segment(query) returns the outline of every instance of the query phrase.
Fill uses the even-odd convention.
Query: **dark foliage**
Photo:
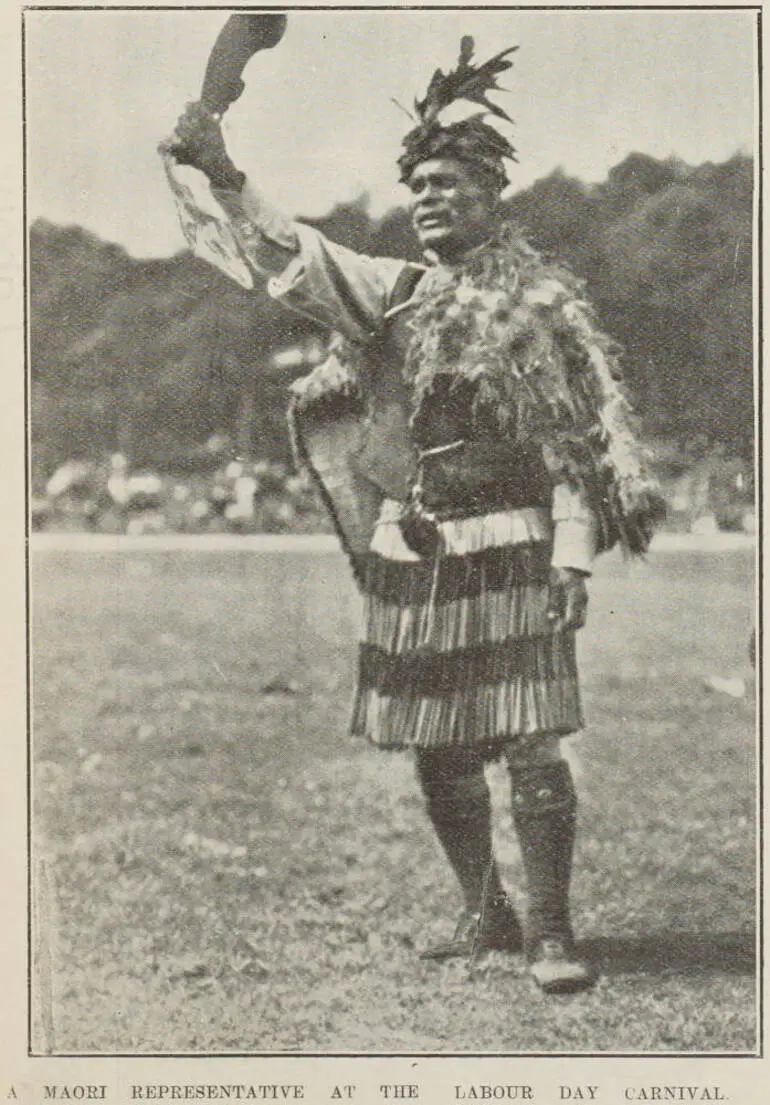
[[[38,219],[30,232],[32,432],[34,469],[42,478],[69,457],[99,457],[118,450],[135,462],[167,470],[185,462],[213,432],[228,436],[237,453],[284,461],[289,458],[284,413],[286,384],[301,368],[277,368],[272,353],[312,339],[313,325],[275,304],[264,292],[245,292],[187,253],[165,260],[141,261],[78,227],[60,227]],[[604,327],[624,344],[626,375],[649,434],[682,443],[698,437],[717,442],[729,452],[750,456],[753,433],[752,315],[752,159],[739,154],[723,164],[692,167],[635,153],[611,170],[606,181],[590,188],[558,170],[506,201],[510,213],[541,251],[567,261],[586,282]],[[360,251],[411,258],[419,255],[405,210],[393,210],[378,222],[370,219],[365,196],[313,222],[330,237]]]

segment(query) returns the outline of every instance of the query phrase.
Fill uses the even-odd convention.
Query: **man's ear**
[[[495,217],[499,217],[501,214],[503,209],[502,198],[502,193],[498,191],[490,189],[488,206],[491,214]]]
[[[492,214],[499,214],[501,209],[502,201],[502,192],[491,183],[490,179],[479,174],[477,180],[480,188],[483,192],[485,197],[486,205]]]

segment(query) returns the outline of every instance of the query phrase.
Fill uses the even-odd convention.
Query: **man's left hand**
[[[561,632],[565,630],[576,630],[585,625],[588,600],[588,594],[585,574],[577,569],[560,567],[551,569],[549,584],[549,598],[547,612],[547,617],[555,632]]]

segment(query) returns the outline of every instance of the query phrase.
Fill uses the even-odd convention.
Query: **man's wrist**
[[[585,569],[561,565],[552,567],[552,571],[559,579],[567,582],[575,580],[584,580],[591,577],[591,572]]]
[[[213,188],[240,193],[243,188],[246,178],[246,174],[236,168],[233,162],[212,167],[208,167],[204,170]]]

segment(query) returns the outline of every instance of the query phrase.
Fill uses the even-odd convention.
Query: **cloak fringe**
[[[359,689],[354,709],[352,728],[354,735],[365,736],[374,744],[386,748],[417,746],[423,748],[469,745],[488,746],[494,742],[527,741],[546,735],[566,735],[582,728],[583,720],[576,676],[566,674],[562,679],[533,683],[519,678],[500,685],[482,686],[440,697],[417,697],[387,695],[374,688]]]
[[[466,693],[481,685],[498,685],[523,681],[534,686],[560,680],[576,670],[574,632],[507,640],[446,652],[427,650],[409,654],[391,654],[369,643],[361,644],[359,659],[359,678],[362,688],[376,688],[384,695],[424,697],[450,696],[457,692]]]
[[[460,545],[476,551],[454,555],[443,550],[437,558],[391,560],[377,552],[370,553],[365,566],[365,642],[360,646],[358,686],[351,730],[382,747],[434,747],[456,744],[492,746],[497,742],[530,739],[546,733],[564,735],[582,728],[574,633],[554,634],[547,618],[551,541],[521,541],[517,544],[493,545],[476,550],[476,543],[512,535],[510,516],[503,522],[495,517],[485,528],[483,519],[466,520],[458,528]],[[382,518],[394,517],[396,507],[386,503]],[[531,510],[531,520],[539,518],[539,511]],[[396,526],[392,520],[377,528]]]
[[[536,543],[488,548],[462,556],[444,555],[437,561],[422,559],[416,562],[392,561],[376,553],[367,554],[365,571],[365,590],[368,595],[402,608],[431,602],[437,607],[443,603],[478,597],[484,593],[510,591],[531,584],[546,586],[550,575],[551,542]]]
[[[382,601],[377,595],[370,595],[367,605],[366,642],[392,655],[409,654],[416,650],[430,648],[442,653],[545,634],[550,630],[546,615],[548,603],[548,589],[541,585],[521,585],[511,593],[504,591],[482,591],[477,597],[467,597],[438,604],[431,608],[424,604],[402,605]]]
[[[445,556],[463,556],[495,547],[512,546],[552,539],[553,529],[549,509],[542,507],[526,507],[441,521],[437,525],[440,549]],[[385,500],[370,549],[388,560],[414,562],[420,561],[420,556],[405,543],[399,522],[403,514],[403,505],[393,500]]]

